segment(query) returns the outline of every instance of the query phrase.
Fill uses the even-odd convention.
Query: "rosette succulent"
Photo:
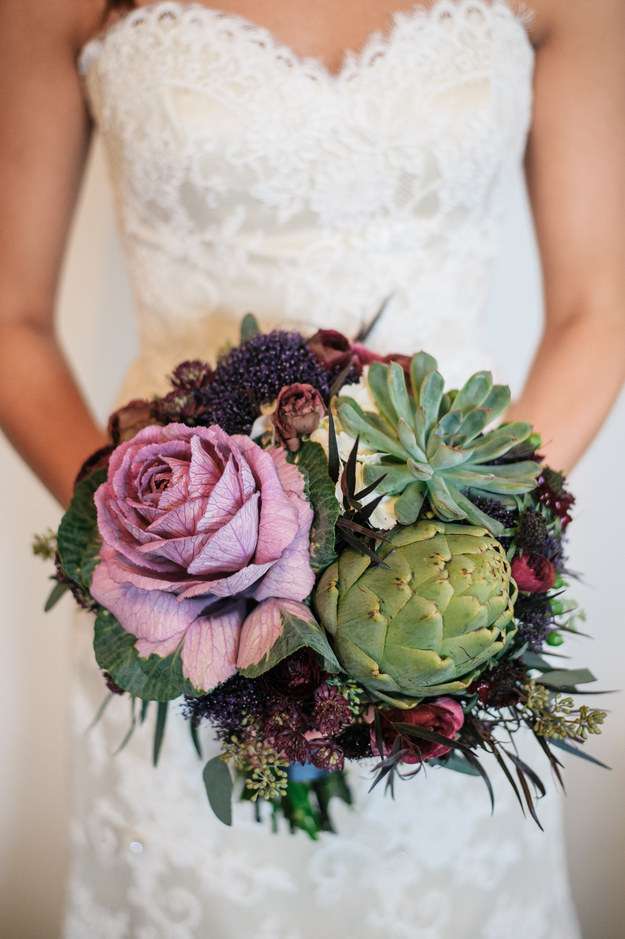
[[[96,491],[97,523],[103,546],[91,585],[92,596],[115,616],[124,630],[137,638],[136,648],[140,656],[168,656],[180,649],[183,673],[197,689],[209,690],[235,673],[240,654],[249,655],[247,635],[270,644],[280,632],[280,609],[290,609],[301,615],[307,608],[300,603],[311,591],[315,580],[309,559],[309,533],[314,513],[304,494],[304,480],[297,468],[287,462],[283,448],[262,449],[245,436],[230,436],[217,426],[192,428],[176,424],[146,427],[112,451],[107,479]]]
[[[315,592],[316,609],[323,625],[333,637],[337,656],[348,674],[382,698],[393,699],[398,695],[420,697],[465,692],[484,667],[504,650],[514,634],[513,610],[516,590],[503,546],[485,529],[464,524],[424,521],[395,530],[378,551],[382,564],[375,565],[370,558],[348,548],[324,573]]]
[[[419,518],[423,508],[429,506],[437,517],[447,521],[467,521],[487,528],[495,534],[501,534],[503,525],[475,505],[468,496],[472,491],[482,495],[510,496],[528,492],[535,487],[540,468],[535,460],[501,461],[508,453],[528,439],[532,430],[529,424],[514,421],[487,432],[486,427],[504,411],[511,401],[509,387],[494,384],[490,372],[479,372],[473,375],[459,391],[445,392],[443,379],[432,356],[422,352],[412,357],[409,382],[403,368],[398,363],[384,364],[375,361],[368,367],[367,384],[377,411],[366,411],[351,397],[341,394],[337,407],[341,427],[381,457],[378,462],[370,462],[364,467],[365,485],[381,480],[375,488],[378,493],[396,497],[395,512],[401,524],[411,524]]]

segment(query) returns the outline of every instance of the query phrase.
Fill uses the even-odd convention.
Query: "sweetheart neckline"
[[[433,25],[446,16],[453,17],[464,10],[489,11],[496,10],[506,15],[516,24],[532,54],[534,50],[526,26],[533,16],[529,7],[514,8],[509,0],[435,0],[431,3],[417,2],[405,10],[398,9],[391,14],[388,27],[371,31],[362,45],[356,50],[344,49],[339,68],[334,71],[321,57],[300,55],[286,42],[279,39],[272,30],[241,14],[222,10],[197,0],[154,0],[122,16],[106,27],[98,34],[83,44],[78,53],[78,63],[81,73],[87,74],[90,66],[89,53],[95,50],[101,52],[111,41],[150,19],[158,23],[175,16],[202,19],[240,28],[246,41],[268,50],[291,67],[307,73],[312,77],[337,86],[375,58],[384,57],[394,44],[404,25],[419,21],[425,26]]]

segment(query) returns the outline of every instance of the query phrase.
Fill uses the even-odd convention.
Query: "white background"
[[[67,715],[71,673],[72,606],[68,598],[44,618],[41,605],[48,589],[48,567],[30,556],[31,534],[57,524],[60,511],[4,441],[0,439],[0,601],[2,612],[2,639],[0,699],[0,934],[8,939],[54,939],[58,936],[65,866],[69,770]],[[77,375],[99,417],[104,420],[134,348],[130,294],[122,270],[101,154],[96,148],[73,233],[59,305],[61,335]],[[578,502],[570,553],[570,567],[584,572],[584,582],[575,592],[588,614],[588,627],[597,640],[575,639],[565,649],[594,670],[604,688],[622,688],[625,674],[625,630],[621,594],[625,571],[623,494],[625,446],[625,404],[622,400],[572,479]],[[611,712],[605,735],[592,743],[592,752],[613,766],[611,773],[569,760],[567,813],[568,851],[575,895],[582,922],[584,939],[622,939],[625,919],[624,863],[625,859],[625,761],[624,756],[625,694],[606,699]],[[510,196],[513,204],[489,314],[489,343],[500,361],[500,372],[518,390],[540,330],[540,283],[527,207],[520,182]],[[572,373],[567,379],[573,416],[580,396],[586,393]],[[593,358],[592,347],[582,353]]]

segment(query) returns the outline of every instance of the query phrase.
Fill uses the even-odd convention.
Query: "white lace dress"
[[[225,340],[236,338],[240,315],[252,309],[265,325],[331,326],[353,335],[388,295],[392,299],[372,340],[380,351],[430,350],[454,382],[484,364],[479,333],[497,244],[506,178],[522,158],[531,109],[533,54],[523,19],[502,0],[439,0],[428,11],[420,7],[396,15],[391,32],[372,37],[360,54],[348,54],[337,76],[313,60],[303,60],[248,20],[195,4],[161,2],[129,15],[84,49],[80,62],[90,103],[106,146],[139,319],[142,352],[132,368],[120,399],[159,390],[170,367],[184,357],[213,356]],[[186,724],[173,709],[159,768],[151,766],[151,720],[137,730],[123,753],[113,756],[129,725],[128,701],[115,698],[95,730],[83,733],[105,692],[90,652],[91,629],[85,617],[77,633],[76,763],[72,861],[65,939],[291,939],[352,937],[407,939],[576,939],[578,931],[568,891],[558,800],[553,794],[540,804],[546,835],[523,818],[513,796],[499,780],[496,814],[492,819],[482,781],[438,769],[400,787],[395,803],[377,790],[369,797],[366,771],[352,770],[357,806],[335,811],[341,834],[312,843],[303,836],[275,835],[253,822],[249,806],[238,806],[234,828],[226,830],[210,813],[202,786],[201,763],[191,747]]]

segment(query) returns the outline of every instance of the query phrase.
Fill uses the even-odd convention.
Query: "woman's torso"
[[[438,355],[453,382],[477,364],[481,315],[486,304],[508,176],[521,160],[531,112],[533,53],[522,18],[503,0],[439,0],[427,10],[418,5],[395,15],[390,32],[372,35],[359,53],[347,53],[338,74],[316,59],[302,59],[261,27],[241,17],[192,3],[158,2],[128,14],[82,51],[81,63],[90,102],[107,150],[139,319],[141,353],[124,390],[124,395],[156,390],[175,361],[189,355],[211,357],[224,342],[235,337],[239,317],[251,309],[265,325],[280,323],[335,327],[353,335],[389,295],[391,300],[371,341],[383,351],[426,347]]]

